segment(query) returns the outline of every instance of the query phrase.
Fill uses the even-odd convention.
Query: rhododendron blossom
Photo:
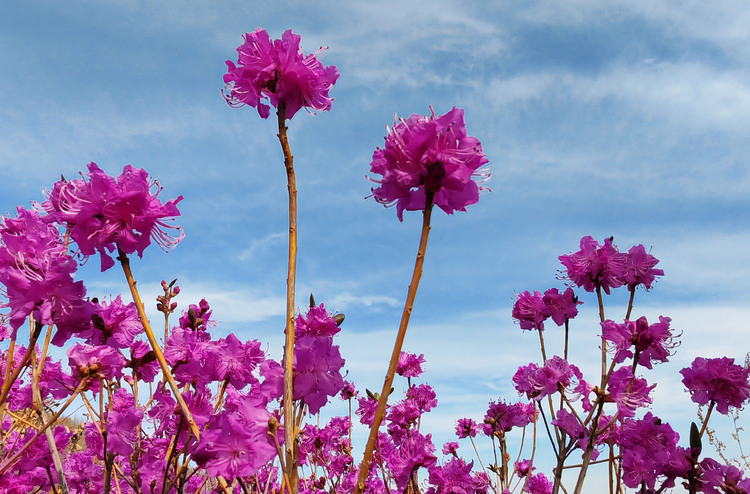
[[[15,332],[31,314],[37,323],[44,325],[57,324],[58,330],[52,342],[57,345],[62,345],[72,333],[80,332],[88,327],[93,307],[83,299],[86,290],[82,282],[72,280],[76,269],[76,262],[67,255],[63,241],[57,229],[45,223],[36,211],[17,208],[17,218],[3,218],[0,227],[0,279],[10,312],[9,317],[10,326]]]
[[[709,359],[698,357],[692,362],[691,366],[680,371],[683,376],[682,381],[690,393],[692,401],[704,406],[710,402],[715,402],[717,411],[723,414],[727,414],[730,407],[737,408],[742,407],[750,397],[750,369],[734,363],[734,359],[726,357]]]
[[[626,255],[619,253],[613,243],[613,238],[605,238],[604,245],[599,244],[592,236],[585,236],[580,241],[580,250],[574,253],[558,256],[559,261],[566,267],[565,275],[568,279],[578,286],[589,292],[593,292],[597,286],[609,294],[611,288],[622,286],[625,282],[624,277],[627,271],[627,259]]]
[[[640,284],[643,285],[646,290],[650,290],[653,282],[656,276],[663,276],[665,271],[653,267],[660,261],[653,256],[647,253],[644,246],[640,244],[630,248],[626,256],[626,271],[624,277],[624,281],[631,289]]]
[[[484,181],[489,177],[488,173],[478,169],[488,162],[478,139],[467,135],[463,117],[464,111],[455,107],[445,114],[436,117],[433,112],[428,116],[412,115],[406,119],[396,120],[393,127],[388,129],[384,149],[378,148],[374,151],[370,165],[370,172],[383,176],[381,179],[370,179],[380,185],[372,190],[372,197],[378,202],[387,206],[395,203],[399,220],[403,221],[403,210],[423,210],[434,203],[449,215],[457,210],[464,211],[466,207],[477,202],[479,193],[483,188],[473,178],[478,178]]]
[[[641,317],[634,321],[625,320],[621,325],[608,319],[601,323],[602,333],[602,338],[612,343],[611,348],[614,352],[614,363],[622,363],[627,358],[637,356],[638,364],[651,369],[654,362],[667,362],[672,350],[678,345],[670,330],[671,318],[660,316],[659,322],[649,325],[646,317]]]
[[[537,329],[541,331],[544,327],[543,323],[549,316],[542,294],[538,290],[531,293],[528,290],[518,294],[512,309],[512,317],[519,321],[521,329],[528,330]]]
[[[99,252],[101,260],[101,270],[105,271],[115,264],[109,253],[119,250],[127,254],[135,252],[141,257],[145,248],[153,241],[165,250],[173,247],[184,237],[181,228],[166,223],[181,214],[175,205],[182,200],[182,196],[164,203],[157,197],[161,189],[156,182],[151,180],[145,170],[126,165],[118,177],[107,176],[94,162],[88,164],[87,178],[56,182],[47,200],[41,205],[48,213],[47,219],[61,224],[69,228],[70,236],[85,257]],[[166,230],[176,230],[176,236],[170,236]]]
[[[222,77],[226,86],[222,93],[229,105],[236,108],[245,104],[256,108],[261,118],[268,118],[271,109],[263,100],[278,108],[282,102],[285,106],[285,118],[290,119],[303,107],[318,111],[325,111],[331,108],[332,99],[327,95],[329,90],[339,77],[338,71],[335,66],[324,67],[317,58],[318,53],[303,55],[300,49],[300,36],[287,29],[280,39],[271,41],[267,32],[260,28],[244,35],[244,43],[237,48],[238,58],[236,64],[231,61],[226,61],[228,72]]]

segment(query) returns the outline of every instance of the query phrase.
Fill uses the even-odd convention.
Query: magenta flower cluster
[[[303,55],[300,49],[300,36],[288,30],[283,33],[281,39],[271,41],[267,32],[260,28],[244,35],[244,43],[237,48],[238,57],[237,63],[226,61],[228,70],[224,77],[225,88],[222,93],[229,105],[235,107],[245,105],[255,107],[262,118],[268,118],[271,109],[264,101],[277,108],[284,106],[284,118],[290,119],[303,107],[318,111],[330,110],[332,101],[328,94],[329,90],[339,77],[338,71],[335,66],[324,67],[314,54]]]
[[[651,391],[657,386],[638,374],[639,369],[652,369],[655,364],[667,362],[678,344],[669,317],[660,316],[658,322],[649,323],[645,317],[625,319],[621,324],[601,317],[601,342],[610,357],[603,361],[603,372],[597,384],[586,382],[579,368],[556,354],[539,365],[533,362],[519,367],[512,380],[516,390],[534,403],[548,428],[554,427],[552,447],[559,461],[564,461],[573,451],[578,450],[584,463],[596,460],[603,447],[616,448],[620,455],[621,478],[624,485],[646,492],[662,492],[675,486],[679,480],[696,488],[696,492],[745,492],[741,488],[750,483],[733,465],[722,465],[709,458],[699,459],[700,447],[678,447],[679,434],[648,411],[639,417],[639,412],[652,404]],[[603,307],[603,295],[618,287],[627,287],[630,297],[627,314],[631,312],[636,286],[651,289],[656,276],[663,276],[663,270],[656,268],[658,261],[639,244],[621,254],[611,237],[600,244],[590,236],[581,238],[579,251],[558,257],[564,268],[564,277],[574,285],[588,292],[596,292],[599,305]],[[737,364],[730,358],[705,359],[699,357],[687,368],[681,370],[683,381],[693,401],[726,415],[750,402],[750,369]],[[543,331],[545,319],[551,317],[558,326],[566,324],[577,315],[578,300],[569,286],[562,295],[557,289],[519,293],[511,313],[522,329]],[[458,437],[473,437],[475,430],[464,418],[457,429]],[[516,464],[516,474],[527,477],[526,490],[531,483],[528,465]],[[555,410],[552,404],[557,400],[545,401],[553,395],[559,395],[561,406]],[[543,353],[545,349],[544,340],[540,339]],[[554,419],[548,420],[545,408]]]
[[[182,197],[162,203],[158,196],[160,188],[156,182],[150,180],[146,171],[126,165],[118,177],[108,176],[93,162],[88,164],[88,173],[85,178],[68,181],[63,180],[56,182],[47,201],[41,204],[48,214],[45,219],[69,227],[70,237],[77,245],[82,255],[89,256],[99,252],[102,271],[114,266],[114,261],[108,254],[118,251],[128,254],[137,253],[141,258],[145,248],[153,241],[164,249],[173,248],[184,236],[180,228],[166,223],[181,214],[176,206]],[[167,230],[175,230],[176,236],[169,235]]]
[[[642,245],[633,246],[627,253],[620,253],[613,244],[613,238],[606,238],[603,244],[599,244],[592,236],[585,236],[580,241],[580,250],[574,253],[558,256],[565,269],[565,274],[569,280],[586,291],[591,292],[599,288],[609,294],[611,289],[626,285],[632,290],[639,285],[643,285],[646,290],[650,290],[656,276],[662,276],[664,271],[654,267],[659,261],[646,252]]]
[[[578,312],[577,305],[582,304],[574,294],[572,288],[568,287],[561,294],[557,288],[547,289],[543,295],[538,291],[531,292],[525,291],[519,294],[512,310],[512,317],[518,321],[521,329],[528,330],[536,329],[540,331],[544,329],[544,321],[551,317],[557,326],[562,326],[569,320],[575,318]]]
[[[412,115],[406,119],[396,120],[393,127],[388,129],[384,148],[375,148],[369,170],[383,178],[370,180],[380,185],[372,190],[372,197],[378,202],[387,206],[395,204],[399,220],[403,220],[403,210],[422,210],[435,204],[448,214],[458,211],[465,211],[467,206],[477,203],[480,190],[484,188],[474,179],[486,180],[490,175],[478,169],[488,162],[478,139],[467,135],[463,110],[454,107],[444,115],[435,116],[433,112],[428,116]]]

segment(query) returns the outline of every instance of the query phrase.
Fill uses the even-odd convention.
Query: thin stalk
[[[711,400],[705,417],[698,435],[702,438],[703,435],[707,427],[708,421],[711,415],[713,409],[716,402],[713,400]]]
[[[66,409],[73,402],[75,398],[83,389],[88,382],[88,378],[84,377],[72,394],[55,414],[50,417],[48,421],[43,424],[30,440],[25,443],[23,447],[0,467],[0,476],[4,475],[38,438],[42,435],[44,430],[53,425]]]
[[[629,299],[625,317],[625,320],[629,320],[633,307],[634,298],[636,287],[635,285],[631,285],[633,286],[628,286],[629,292]]]
[[[0,395],[5,396],[7,387],[9,389],[12,384],[10,381],[11,370],[15,351],[15,345],[17,334],[16,330],[10,340],[6,356],[5,368],[3,375],[2,387],[0,391]],[[4,413],[6,408],[4,398],[0,400],[0,420],[4,419]]]
[[[138,313],[139,319],[156,358],[160,365],[163,375],[166,379],[179,405],[191,431],[197,440],[201,436],[195,421],[177,385],[151,328],[142,302],[136,287],[136,282],[133,277],[128,257],[122,250],[118,250],[118,259],[120,262],[135,305]]]
[[[288,238],[288,268],[286,289],[286,311],[284,357],[284,375],[283,404],[284,430],[284,443],[287,472],[289,479],[288,490],[290,494],[294,494],[298,491],[297,478],[297,458],[295,442],[296,431],[293,425],[293,412],[292,405],[293,397],[294,313],[296,274],[297,240],[297,197],[296,182],[293,165],[293,159],[287,137],[287,128],[285,122],[286,103],[280,100],[277,108],[278,136],[284,157],[284,164],[287,176],[289,233]]]
[[[574,491],[575,494],[580,494],[586,475],[589,464],[592,464],[605,461],[609,461],[609,459],[600,461],[592,461],[591,457],[594,447],[599,419],[603,410],[603,398],[599,397],[594,405],[596,412],[593,416],[593,420],[590,426],[590,433],[585,451],[584,452],[576,485]]]
[[[602,335],[601,342],[601,379],[600,388],[605,389],[607,369],[606,355],[606,341]],[[596,292],[598,303],[600,322],[605,322],[603,299],[601,287],[597,282],[596,288]]]
[[[42,353],[37,363],[33,364],[35,359],[33,353],[31,361],[34,368],[32,379],[32,388],[34,407],[42,423],[48,422],[44,410],[43,402],[39,388],[39,380],[44,364],[53,326],[49,324],[45,337]],[[46,428],[44,432],[57,478],[59,483],[59,487],[62,494],[69,494],[69,489],[63,471],[62,461],[51,428]],[[52,482],[54,488],[56,482]]]
[[[4,407],[5,403],[13,383],[17,379],[21,372],[26,366],[28,363],[42,329],[42,325],[37,321],[31,335],[29,345],[18,366],[10,375],[8,378],[3,381],[2,389],[0,391],[0,406]],[[10,360],[12,363],[12,358]]]
[[[432,200],[428,197],[423,215],[423,220],[420,240],[411,281],[409,286],[403,311],[387,372],[371,427],[364,454],[359,467],[358,480],[354,490],[354,494],[361,494],[365,487],[365,483],[369,470],[370,463],[377,441],[377,434],[384,415],[388,397],[390,393],[403,343],[421,275],[426,248],[430,230],[430,223],[432,207]]]

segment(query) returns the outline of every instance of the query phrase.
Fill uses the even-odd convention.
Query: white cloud
[[[344,291],[333,296],[327,304],[331,307],[339,308],[343,311],[351,307],[360,307],[375,308],[382,305],[393,308],[402,306],[402,302],[392,297],[377,295],[355,295],[349,292]]]

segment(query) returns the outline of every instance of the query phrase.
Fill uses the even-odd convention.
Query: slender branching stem
[[[153,332],[145,312],[144,306],[136,286],[136,282],[131,271],[129,259],[122,250],[118,250],[118,259],[120,262],[135,305],[138,313],[139,319],[144,331],[163,373],[185,418],[192,433],[197,440],[200,436],[200,433],[195,421],[176,383]]]
[[[42,328],[42,324],[37,321],[31,334],[28,347],[18,366],[3,382],[2,388],[0,390],[0,405],[4,410],[5,403],[13,383],[18,377],[22,371],[28,364]],[[12,353],[10,353],[11,357],[7,360],[12,364]],[[7,368],[11,368],[9,364],[6,368],[6,374],[8,374]]]
[[[418,251],[410,284],[408,288],[406,299],[399,327],[395,341],[388,369],[379,398],[363,457],[359,467],[358,480],[354,490],[354,494],[361,494],[365,487],[365,482],[368,475],[370,462],[377,443],[378,430],[383,419],[388,398],[390,393],[403,343],[421,275],[426,248],[430,230],[430,223],[432,207],[432,201],[428,199],[423,214],[423,221]]]
[[[297,194],[293,160],[287,137],[287,129],[285,121],[286,103],[280,100],[277,109],[278,131],[278,137],[284,157],[284,164],[287,176],[289,233],[288,238],[288,267],[286,289],[286,309],[285,330],[284,363],[283,413],[284,421],[284,444],[289,481],[288,492],[295,494],[298,488],[297,484],[296,431],[292,406],[293,394],[294,317],[296,274],[297,240]]]
[[[88,378],[84,377],[72,394],[63,404],[54,415],[52,415],[27,442],[9,459],[0,467],[0,476],[4,475],[28,449],[44,432],[48,428],[56,422],[62,414],[84,388],[88,382]]]

